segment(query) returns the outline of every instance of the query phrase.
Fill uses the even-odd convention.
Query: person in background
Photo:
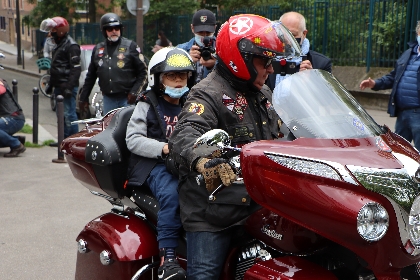
[[[51,36],[51,35],[50,31],[47,35],[44,45],[43,50],[43,56],[46,58],[52,59],[52,55],[53,49],[54,49],[56,45],[54,40]]]
[[[308,31],[306,28],[306,21],[303,15],[297,12],[288,12],[283,14],[280,18],[281,23],[287,28],[288,28],[297,41],[301,47],[301,55],[306,56],[306,59],[303,60],[299,58],[297,63],[300,63],[300,71],[310,69],[321,69],[331,73],[332,71],[332,64],[331,59],[322,54],[312,50],[310,50],[310,41],[306,38]],[[271,90],[274,90],[275,86],[284,78],[288,76],[282,76],[279,74],[271,74],[267,80],[267,84]]]
[[[4,153],[4,157],[16,157],[21,153],[25,152],[26,149],[24,145],[25,139],[26,138],[17,136],[11,136],[23,128],[25,122],[25,118],[22,110],[6,81],[0,78],[0,147],[10,147],[10,152],[5,154]]]
[[[374,91],[388,89],[392,88],[387,111],[391,117],[397,117],[395,125],[395,132],[410,142],[413,141],[416,149],[420,152],[420,99],[419,97],[420,87],[420,21],[415,28],[417,41],[408,43],[409,48],[400,56],[396,62],[393,70],[389,73],[373,81],[370,77],[360,83],[360,89],[370,88]]]
[[[154,52],[154,53],[162,48],[170,46],[172,46],[172,43],[168,40],[166,36],[162,30],[161,29],[158,33],[158,41],[157,39],[154,48],[153,46],[152,52]]]
[[[205,9],[201,9],[196,12],[193,16],[192,20],[191,29],[195,37],[189,41],[185,43],[180,44],[176,47],[183,49],[189,53],[193,60],[196,64],[197,74],[196,83],[203,79],[212,71],[216,64],[216,59],[213,55],[204,59],[201,54],[200,49],[205,46],[205,42],[202,41],[206,36],[210,42],[208,43],[210,47],[214,49],[216,42],[215,32],[217,24],[215,14],[209,10]]]
[[[195,79],[195,68],[192,60],[185,51],[177,48],[167,47],[156,52],[151,58],[148,69],[150,90],[145,91],[139,98],[136,106],[127,127],[126,138],[127,146],[131,153],[129,163],[127,187],[141,188],[145,181],[159,203],[159,208],[157,225],[158,239],[161,261],[158,274],[158,279],[186,279],[186,273],[177,263],[175,250],[178,246],[178,240],[180,236],[181,224],[179,213],[178,184],[178,178],[170,173],[165,166],[164,160],[169,152],[167,141],[174,128],[186,96]]]
[[[68,34],[70,27],[66,19],[59,17],[54,17],[43,20],[41,23],[40,29],[45,32],[51,32],[51,35],[57,45],[53,51],[53,57],[50,70],[50,87],[55,88],[53,93],[55,96],[62,95],[64,98],[64,139],[78,132],[78,124],[71,124],[71,122],[78,120],[76,112],[76,97],[78,90],[80,73],[81,75],[80,58],[81,52],[80,47],[74,39]],[[53,143],[49,146],[57,146],[59,143]]]
[[[259,207],[253,200],[248,206],[238,206],[233,203],[220,205],[212,204],[213,211],[209,211],[209,194],[222,183],[227,187],[218,193],[219,197],[225,193],[225,199],[236,195],[228,195],[223,191],[231,189],[241,192],[246,188],[242,185],[235,189],[231,184],[237,178],[230,165],[220,158],[207,159],[199,157],[192,148],[199,137],[212,129],[222,129],[229,134],[232,146],[240,147],[254,141],[275,139],[279,137],[281,122],[272,105],[272,92],[265,84],[268,75],[273,73],[272,60],[277,56],[290,56],[283,51],[300,52],[286,42],[296,42],[289,32],[278,22],[273,22],[261,16],[245,14],[230,17],[222,26],[217,36],[216,50],[218,63],[211,73],[192,88],[180,114],[178,122],[169,139],[170,158],[179,166],[179,192],[181,220],[187,236],[187,279],[192,280],[219,279],[230,245],[233,240],[235,232],[239,230],[248,216]]]
[[[88,98],[97,78],[99,78],[99,86],[103,95],[103,113],[105,114],[114,109],[127,106],[133,104],[147,82],[147,72],[145,63],[140,58],[141,51],[138,45],[134,42],[122,36],[123,24],[119,16],[113,13],[107,13],[102,16],[100,22],[100,27],[105,40],[94,47],[88,71],[79,99],[79,108],[82,110],[87,110],[89,105]]]

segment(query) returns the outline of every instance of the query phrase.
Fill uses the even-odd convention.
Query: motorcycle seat
[[[130,154],[125,141],[127,125],[136,106],[128,106],[120,109],[115,113],[106,129],[89,139],[86,146],[85,153],[86,162],[91,163],[96,177],[101,188],[109,195],[114,198],[121,198],[126,195],[128,191],[123,187],[127,176],[128,160]]]

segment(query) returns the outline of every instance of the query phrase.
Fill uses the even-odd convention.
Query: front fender
[[[86,246],[88,250],[100,253],[106,249],[111,255],[111,259],[118,261],[130,261],[144,259],[158,255],[158,245],[154,229],[144,220],[139,218],[133,214],[127,213],[123,216],[112,213],[107,213],[89,222],[77,237],[76,241],[82,239],[86,242]]]

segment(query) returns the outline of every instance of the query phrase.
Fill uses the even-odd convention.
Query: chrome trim
[[[145,265],[138,270],[133,276],[131,279],[132,280],[138,280],[142,274],[154,268],[159,266],[160,262],[161,261],[157,261],[150,264]]]
[[[353,177],[342,164],[335,162],[323,160],[316,159],[312,158],[293,155],[264,151],[265,156],[270,155],[284,157],[301,160],[310,161],[312,162],[324,164],[332,168],[342,177],[345,182],[355,185],[359,185],[354,179]]]
[[[109,251],[105,250],[103,250],[100,254],[100,260],[103,265],[108,265],[112,264],[113,260],[111,258],[111,253]]]
[[[83,254],[88,252],[90,251],[87,246],[87,242],[83,239],[80,239],[78,242],[78,252]]]
[[[364,167],[361,166],[347,165],[347,167],[361,184],[367,189],[374,192],[388,196],[401,206],[409,213],[412,205],[415,199],[420,193],[419,184],[412,179],[405,168],[399,169],[384,169]]]

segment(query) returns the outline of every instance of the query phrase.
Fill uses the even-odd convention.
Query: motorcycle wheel
[[[51,94],[50,99],[50,104],[52,111],[56,111],[56,99],[55,94]]]
[[[50,78],[50,76],[49,74],[45,74],[41,76],[39,80],[39,88],[43,95],[50,98],[53,95],[51,90],[48,90]]]

